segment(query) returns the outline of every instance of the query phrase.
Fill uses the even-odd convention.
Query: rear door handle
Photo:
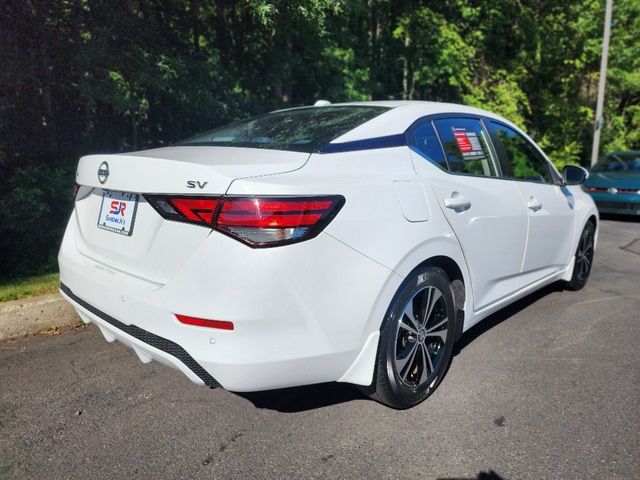
[[[445,207],[452,209],[456,211],[463,211],[469,209],[471,206],[471,202],[465,198],[458,192],[453,192],[450,198],[445,198],[444,203]]]
[[[541,209],[542,207],[542,203],[534,197],[532,195],[527,203],[527,208],[535,212]]]

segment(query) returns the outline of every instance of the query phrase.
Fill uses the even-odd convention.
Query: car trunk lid
[[[303,166],[309,157],[309,153],[276,150],[209,146],[175,146],[115,155],[88,155],[80,159],[76,175],[78,184],[122,191],[148,193],[224,193],[234,179],[280,173],[295,170]]]
[[[227,147],[194,146],[178,146],[117,155],[89,155],[80,159],[76,176],[76,182],[82,186],[76,201],[74,215],[77,223],[76,243],[81,253],[103,265],[161,285],[167,282],[188,259],[210,233],[209,229],[200,226],[168,221],[162,218],[144,198],[144,194],[170,194],[223,195],[235,179],[276,174],[301,168],[309,157],[308,153]],[[105,214],[118,217],[124,204],[127,221],[126,229],[104,227]]]

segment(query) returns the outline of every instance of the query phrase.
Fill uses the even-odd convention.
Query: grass
[[[56,272],[31,277],[0,282],[0,302],[15,300],[50,293],[57,292],[59,285],[59,274]]]

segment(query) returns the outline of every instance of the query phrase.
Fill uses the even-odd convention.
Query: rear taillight
[[[269,246],[295,242],[308,239],[318,234],[335,215],[344,202],[343,197],[332,197],[296,198],[272,198],[268,197],[258,198],[245,197],[224,199],[216,219],[215,228],[252,246]]]
[[[341,196],[299,197],[202,197],[145,195],[146,200],[166,219],[208,226],[237,239],[252,247],[269,247],[298,242],[315,237],[332,219],[338,212],[346,200]]]
[[[169,220],[198,224],[210,227],[220,199],[216,197],[175,196],[145,195],[145,199],[149,202],[160,215]]]

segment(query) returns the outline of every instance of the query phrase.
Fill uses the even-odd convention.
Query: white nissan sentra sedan
[[[588,175],[581,167],[567,167],[561,176],[538,146],[510,121],[489,112],[455,104],[409,101],[391,101],[327,105],[281,110],[214,130],[168,147],[116,155],[91,155],[80,158],[77,173],[78,192],[59,255],[61,290],[86,323],[95,323],[108,341],[119,340],[132,348],[143,363],[155,360],[178,369],[197,384],[237,391],[254,391],[333,381],[357,384],[374,399],[396,408],[408,408],[424,400],[441,381],[459,335],[493,312],[550,283],[561,280],[570,291],[582,288],[590,275],[599,217],[591,197],[578,186]]]

